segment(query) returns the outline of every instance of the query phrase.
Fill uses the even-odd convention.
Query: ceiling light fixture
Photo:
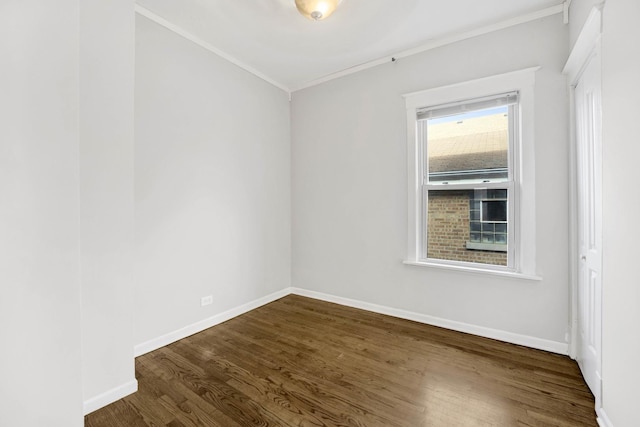
[[[308,18],[316,21],[324,19],[331,15],[337,7],[339,0],[295,0],[296,7],[301,14]]]

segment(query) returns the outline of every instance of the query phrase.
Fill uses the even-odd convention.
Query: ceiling
[[[183,34],[189,34],[209,45],[247,68],[252,69],[286,90],[294,90],[329,75],[422,46],[432,41],[488,26],[562,4],[561,0],[343,0],[333,15],[322,21],[311,21],[298,13],[293,0],[137,0],[138,6],[180,28]]]

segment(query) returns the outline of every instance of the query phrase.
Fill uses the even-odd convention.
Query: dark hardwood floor
[[[232,320],[140,357],[135,362],[140,391],[86,416],[86,427],[123,426],[410,426],[596,426],[593,398],[582,378],[575,362],[566,357],[307,298],[290,295]]]

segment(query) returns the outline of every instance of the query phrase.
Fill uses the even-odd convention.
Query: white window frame
[[[541,67],[535,67],[404,95],[407,115],[408,189],[408,240],[406,264],[434,267],[518,277],[539,280],[536,271],[535,181],[534,110],[535,73]],[[448,104],[461,101],[478,99],[488,96],[514,91],[519,92],[518,125],[515,130],[518,134],[514,144],[510,148],[510,172],[513,178],[510,189],[509,198],[513,197],[513,211],[510,216],[508,237],[512,252],[510,265],[506,267],[497,265],[426,258],[426,235],[424,223],[427,194],[423,184],[425,170],[423,144],[420,132],[421,126],[417,119],[417,111],[426,107]],[[489,183],[485,187],[490,189],[495,187]]]

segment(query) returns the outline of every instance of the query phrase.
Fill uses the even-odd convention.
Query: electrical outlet
[[[213,297],[210,295],[201,298],[201,306],[205,306],[209,305],[213,303]]]

